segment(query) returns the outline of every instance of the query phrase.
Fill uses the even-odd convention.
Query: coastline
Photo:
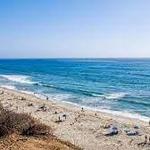
[[[4,107],[10,110],[14,111],[18,113],[27,113],[36,118],[40,120],[41,122],[54,128],[54,134],[61,139],[64,139],[82,148],[89,150],[109,149],[112,145],[113,142],[114,146],[115,144],[114,149],[120,148],[118,149],[142,149],[137,146],[138,143],[143,141],[145,134],[149,136],[150,130],[148,123],[140,120],[126,117],[122,117],[117,115],[110,114],[106,112],[101,112],[96,110],[92,110],[88,108],[82,108],[82,106],[75,105],[70,103],[56,101],[50,100],[40,99],[40,98],[30,94],[26,94],[22,92],[17,91],[4,88],[0,88],[0,91],[4,91],[4,95],[0,95],[0,100]],[[111,124],[116,125],[119,129],[119,134],[113,137],[107,137],[102,134],[107,130],[103,127]],[[123,130],[126,128],[133,128],[135,125],[140,127],[139,131],[141,136],[128,137]],[[130,142],[132,139],[132,145]]]
[[[66,101],[62,101],[50,99],[48,99],[49,101],[57,103],[58,105],[63,104],[64,106],[65,107],[69,105],[71,107],[76,107],[82,109],[80,108],[85,108],[85,109],[90,111],[103,113],[107,115],[109,115],[113,117],[122,118],[122,117],[128,119],[136,120],[137,122],[137,119],[141,121],[148,122],[150,121],[150,117],[147,117],[142,115],[129,112],[124,111],[120,112],[122,111],[117,111],[106,109],[101,109],[89,107],[78,104],[72,102]],[[0,86],[0,90],[2,88],[8,90],[12,90],[12,91],[20,93],[25,94],[32,96],[34,96],[39,99],[44,100],[46,100],[47,96],[40,94],[35,93],[30,91],[17,90],[15,87],[11,86]]]

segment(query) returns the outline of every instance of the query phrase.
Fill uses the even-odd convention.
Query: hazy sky
[[[0,0],[0,58],[13,57],[150,57],[150,0]]]

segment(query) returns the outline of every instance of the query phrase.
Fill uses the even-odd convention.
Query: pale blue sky
[[[80,57],[150,57],[150,0],[0,0],[0,58],[15,57]]]

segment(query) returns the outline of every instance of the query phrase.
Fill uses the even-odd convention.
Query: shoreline
[[[131,119],[135,120],[138,119],[140,121],[148,122],[150,121],[150,117],[149,117],[142,115],[138,114],[125,111],[117,111],[105,109],[101,109],[89,107],[82,105],[77,104],[72,102],[62,101],[50,99],[47,99],[50,101],[58,103],[58,104],[69,105],[72,107],[74,107],[75,106],[81,108],[79,109],[84,108],[90,111],[104,113],[107,115],[111,115],[113,117],[117,117],[122,118],[122,117],[126,119]],[[0,86],[0,88],[2,88],[8,90],[12,90],[12,91],[21,93],[30,95],[31,96],[35,96],[35,97],[40,99],[42,100],[46,100],[47,97],[44,95],[32,92],[33,91],[22,91],[15,88],[12,88]]]
[[[121,150],[127,150],[125,149],[133,150],[131,149],[139,150],[138,144],[144,140],[145,135],[149,136],[150,131],[150,127],[147,122],[142,121],[137,119],[133,119],[125,117],[122,117],[98,111],[90,110],[87,108],[80,106],[74,105],[69,103],[50,100],[46,100],[35,96],[36,95],[27,94],[17,91],[4,88],[0,88],[0,91],[4,91],[4,94],[0,94],[0,99],[3,106],[8,109],[14,111],[18,113],[27,113],[34,117],[38,119],[43,123],[50,126],[54,129],[54,134],[59,138],[69,142],[87,150],[101,150],[99,149],[107,150],[111,148],[114,143],[114,150],[118,148]],[[105,136],[104,134],[108,129],[111,124],[117,127],[119,131],[118,135],[110,137]],[[123,131],[127,128],[133,130],[137,125],[139,129],[137,129],[140,135],[131,137],[126,135],[127,134]],[[130,142],[132,139],[132,145]],[[147,144],[146,147],[147,149]]]

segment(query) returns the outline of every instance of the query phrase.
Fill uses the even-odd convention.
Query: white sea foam
[[[8,80],[15,82],[27,84],[32,84],[35,83],[31,81],[29,76],[21,75],[0,75],[2,77]]]
[[[106,113],[111,114],[118,116],[120,116],[128,118],[137,119],[142,121],[149,122],[150,118],[145,116],[140,115],[140,114],[128,112],[126,111],[116,111],[104,109],[102,109],[98,110],[98,111]]]
[[[9,85],[1,85],[0,87],[12,90],[17,90],[15,86]]]
[[[47,94],[47,96],[51,99],[61,101],[66,100],[70,98],[71,100],[72,96],[71,94]]]
[[[20,92],[27,94],[34,95],[36,93],[29,91],[21,90]]]
[[[115,100],[120,99],[126,96],[128,94],[126,93],[121,92],[119,93],[113,93],[104,95],[104,99],[105,98],[109,100]]]
[[[104,95],[94,93],[90,94],[95,97],[102,97]]]

